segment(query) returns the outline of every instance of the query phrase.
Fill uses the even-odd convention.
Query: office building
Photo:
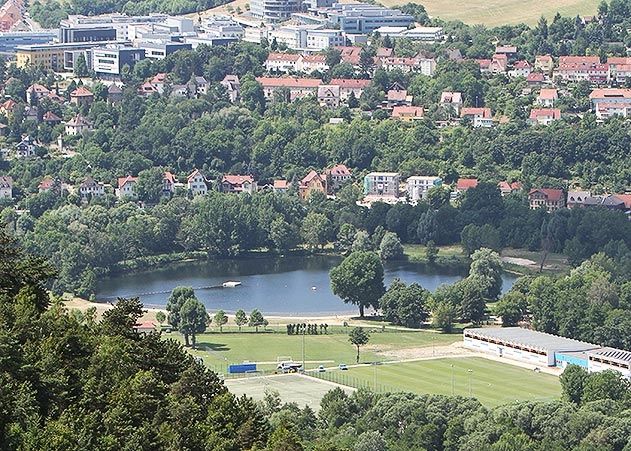
[[[271,22],[282,22],[290,19],[292,14],[300,11],[302,6],[302,0],[252,0],[250,3],[250,14],[256,18]]]
[[[376,31],[382,36],[388,36],[395,39],[402,38],[406,38],[412,40],[433,43],[442,40],[443,36],[443,27],[418,27],[410,29],[402,26],[381,26]]]
[[[179,50],[192,50],[192,44],[184,42],[164,41],[160,42],[148,41],[135,42],[138,48],[144,49],[146,58],[157,59],[163,59],[167,56]]]
[[[336,3],[331,8],[324,11],[333,25],[345,33],[354,34],[368,34],[382,27],[407,27],[414,22],[414,17],[403,13],[399,10],[386,8],[381,6],[367,4],[363,3],[343,4]]]
[[[436,176],[411,176],[406,180],[408,198],[410,202],[416,202],[427,197],[427,194],[431,188],[442,185],[442,181],[440,177]]]
[[[371,172],[364,177],[364,194],[367,196],[392,197],[396,198],[399,197],[400,174],[391,172]]]
[[[123,67],[127,66],[131,69],[139,61],[145,58],[145,50],[141,48],[130,47],[118,44],[120,45],[109,45],[92,49],[92,69],[98,76],[105,77],[112,77],[117,78],[122,74]]]
[[[39,31],[30,31],[8,32],[0,32],[0,53],[14,53],[17,46],[43,44],[51,42],[58,36],[57,30],[41,30]]]
[[[96,45],[91,42],[89,43],[53,43],[33,45],[16,46],[16,66],[20,68],[25,68],[31,65],[40,67],[46,70],[50,70],[58,72],[64,71],[65,63],[64,57],[66,52],[84,50],[88,50]],[[112,42],[115,43],[123,43],[121,42]]]

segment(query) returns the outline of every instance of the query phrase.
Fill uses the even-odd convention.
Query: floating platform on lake
[[[227,281],[222,284],[222,287],[227,288],[233,288],[241,285],[242,283],[239,281]]]

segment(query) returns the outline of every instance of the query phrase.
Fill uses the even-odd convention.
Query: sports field
[[[334,370],[316,374],[321,378],[354,387],[367,387],[380,392],[392,392],[401,391],[450,395],[474,396],[487,406],[494,406],[518,400],[547,400],[558,398],[561,392],[559,381],[557,377],[514,366],[476,357],[450,358],[401,363],[354,367],[346,371]]]
[[[409,2],[420,3],[424,6],[430,16],[448,20],[460,20],[469,24],[484,24],[488,26],[496,26],[508,24],[526,23],[533,26],[542,15],[550,19],[558,12],[563,16],[594,15],[601,0],[469,0],[465,1],[443,0],[379,0],[384,6],[392,6],[401,5]]]
[[[290,357],[295,361],[302,361],[302,349],[303,337],[295,335],[290,336],[281,332],[273,333],[243,333],[213,333],[200,335],[197,340],[198,348],[193,354],[201,357],[210,368],[220,373],[226,373],[228,364],[247,362],[259,362],[258,368],[267,371],[275,369],[278,357]],[[387,353],[397,352],[424,347],[440,346],[462,341],[462,334],[445,334],[429,331],[404,332],[396,331],[381,332],[379,327],[366,327],[371,334],[369,344],[361,352],[361,361],[366,362],[381,360],[396,360],[397,356]],[[348,331],[341,328],[331,328],[332,333],[325,335],[305,335],[304,342],[306,369],[314,368],[320,365],[335,366],[340,363],[355,364],[355,348],[348,340]],[[182,341],[182,337],[178,332],[164,335]]]
[[[320,402],[323,396],[329,391],[338,386],[349,394],[355,389],[326,381],[304,376],[293,374],[287,374],[264,377],[251,377],[239,379],[227,379],[225,383],[228,389],[237,396],[246,395],[256,400],[262,400],[267,390],[277,392],[283,402],[295,402],[301,407],[307,405],[316,411],[319,410]]]

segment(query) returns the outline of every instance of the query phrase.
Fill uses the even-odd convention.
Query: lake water
[[[97,299],[101,301],[111,300],[120,297],[139,297],[146,306],[164,306],[172,289],[178,286],[191,286],[195,288],[197,297],[211,310],[222,309],[228,312],[244,309],[247,313],[255,308],[266,314],[303,315],[357,313],[355,305],[343,303],[330,289],[329,270],[341,261],[340,257],[326,256],[313,256],[305,257],[289,256],[222,260],[203,262],[188,262],[140,273],[119,275],[101,281],[97,289]],[[465,274],[446,270],[438,271],[419,263],[401,261],[385,263],[385,281],[386,287],[396,277],[409,284],[415,282],[433,292],[440,284],[451,284],[463,278]],[[506,273],[504,277],[503,291],[509,290],[517,276]],[[243,285],[233,288],[213,288],[229,280],[239,280]]]

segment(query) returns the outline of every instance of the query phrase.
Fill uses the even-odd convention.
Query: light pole
[[[376,394],[377,390],[377,362],[373,362],[374,382],[374,391]]]
[[[453,397],[455,393],[455,389],[454,370],[454,365],[452,364],[450,364],[451,370],[451,393]]]
[[[432,356],[435,357],[435,338],[436,337],[432,336]]]
[[[302,339],[302,370],[304,374],[306,372],[305,361],[305,334],[306,330],[304,329],[303,328]]]
[[[468,374],[468,377],[469,393],[470,398],[472,395],[472,391],[471,378],[473,371],[472,369],[469,369],[467,370]]]

